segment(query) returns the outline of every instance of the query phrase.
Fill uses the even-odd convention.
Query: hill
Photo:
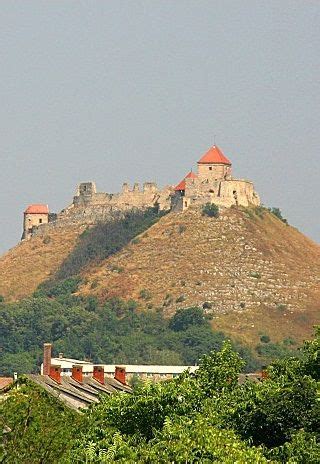
[[[200,209],[189,209],[183,213],[167,215],[114,256],[86,269],[83,275],[86,284],[82,286],[81,293],[95,295],[101,300],[116,296],[139,301],[142,306],[150,309],[161,307],[168,315],[172,315],[176,308],[203,304],[212,315],[214,327],[250,345],[256,344],[261,334],[268,334],[274,342],[290,338],[299,342],[312,334],[312,325],[319,323],[320,271],[320,247],[294,228],[285,224],[274,215],[262,208],[248,209],[225,209],[218,219],[201,215]]]
[[[100,225],[83,234],[84,226],[76,226],[49,230],[45,236],[36,236],[16,246],[0,259],[0,294],[8,301],[16,300],[31,295],[39,285],[49,279],[65,278],[80,271],[83,282],[79,290],[80,295],[97,297],[101,303],[113,297],[136,300],[141,308],[152,310],[160,308],[168,318],[178,309],[198,305],[205,308],[214,329],[219,330],[247,345],[256,346],[262,335],[270,337],[272,342],[286,341],[295,344],[312,335],[313,325],[319,324],[320,270],[320,247],[294,228],[285,224],[264,208],[233,208],[222,209],[219,219],[203,216],[200,207],[189,209],[182,213],[170,213],[155,223],[154,215],[139,218],[132,216],[128,233],[125,220],[121,227]],[[96,243],[93,249],[93,237]]]

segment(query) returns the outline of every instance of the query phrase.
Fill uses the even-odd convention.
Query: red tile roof
[[[33,205],[29,205],[25,211],[25,214],[49,214],[49,210],[48,205],[40,204],[31,204]]]
[[[214,163],[231,165],[231,162],[227,159],[219,148],[215,145],[214,145],[202,156],[198,162],[198,164],[209,164]]]
[[[6,387],[12,383],[13,382],[13,378],[9,377],[0,377],[0,390]]]
[[[191,171],[190,171],[179,184],[175,187],[175,191],[180,191],[185,190],[186,182],[185,184],[185,179],[190,178],[194,179],[197,178],[197,175]]]

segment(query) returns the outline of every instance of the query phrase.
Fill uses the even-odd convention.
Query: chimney
[[[51,365],[50,368],[50,372],[49,374],[51,379],[55,381],[60,384],[61,382],[61,366],[59,365]]]
[[[43,375],[50,375],[51,358],[52,344],[50,343],[44,343],[43,348]]]
[[[61,351],[59,354],[59,359],[62,359],[63,358],[63,354]]]
[[[118,381],[125,385],[126,385],[126,371],[125,367],[120,366],[116,366],[115,369],[115,373],[114,378]]]
[[[268,378],[267,366],[262,366],[261,377],[262,380],[264,380]]]
[[[83,367],[80,365],[73,365],[72,368],[72,376],[71,374],[72,379],[73,379],[78,382],[81,383],[83,382],[83,370],[82,372]]]
[[[105,383],[104,376],[104,367],[102,366],[93,366],[93,378],[100,383],[103,384]]]

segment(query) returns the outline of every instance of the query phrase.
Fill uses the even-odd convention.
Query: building
[[[71,204],[55,215],[50,215],[47,205],[30,205],[24,213],[24,226],[23,239],[27,238],[36,233],[45,233],[48,227],[67,227],[74,224],[82,224],[93,225],[112,217],[119,213],[132,209],[145,209],[153,207],[166,211],[180,212],[193,205],[202,205],[206,203],[214,203],[221,207],[242,206],[246,207],[251,205],[258,206],[261,202],[255,190],[252,182],[244,179],[237,179],[232,176],[232,163],[223,153],[219,147],[214,145],[197,161],[197,173],[189,172],[176,187],[168,185],[160,190],[154,182],[145,182],[141,188],[136,182],[131,189],[128,184],[124,183],[121,192],[112,194],[103,192],[97,192],[95,182],[83,182],[77,188],[76,193]]]
[[[232,163],[223,153],[220,148],[214,145],[201,157],[197,163],[197,174],[190,172],[184,178],[175,188],[175,192],[172,203],[172,209],[177,212],[182,211],[194,204],[214,203],[219,206],[226,207],[236,206],[240,205],[246,207],[251,205],[257,206],[261,203],[258,195],[255,191],[252,182],[242,179],[237,179],[232,176]]]
[[[134,377],[138,377],[144,380],[149,379],[153,381],[171,379],[177,376],[187,370],[194,373],[198,366],[186,366],[142,365],[135,365],[123,364],[119,365],[111,364],[99,364],[98,366],[88,361],[74,359],[64,357],[62,352],[58,357],[51,357],[52,344],[48,343],[44,343],[44,350],[43,363],[41,364],[40,371],[42,375],[50,375],[50,365],[59,366],[60,370],[60,375],[63,377],[71,377],[72,375],[74,366],[81,366],[82,370],[82,374],[84,378],[88,378],[92,377],[96,367],[102,368],[106,379],[112,378],[114,377],[118,379],[122,378],[123,383],[127,383]],[[123,377],[120,377],[121,368]]]
[[[49,223],[49,210],[48,205],[40,204],[33,204],[28,206],[24,212],[23,227],[23,232],[22,239],[29,239],[32,235],[34,231],[40,225]]]

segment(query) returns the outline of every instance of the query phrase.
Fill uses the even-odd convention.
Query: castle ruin
[[[78,187],[72,203],[57,214],[50,214],[47,205],[30,205],[24,213],[24,225],[22,239],[29,239],[33,234],[43,231],[52,226],[66,226],[70,224],[85,224],[92,225],[107,219],[114,213],[134,209],[145,209],[151,207],[156,207],[160,210],[170,210],[180,213],[192,205],[201,205],[207,203],[214,203],[221,207],[230,207],[234,205],[248,206],[250,205],[257,206],[261,203],[251,181],[232,178],[232,164],[215,144],[200,159],[197,163],[197,173],[189,172],[177,186],[167,186],[160,190],[154,182],[145,182],[141,188],[136,182],[131,190],[127,183],[123,183],[122,192],[113,194],[97,192],[95,182],[83,182]]]

